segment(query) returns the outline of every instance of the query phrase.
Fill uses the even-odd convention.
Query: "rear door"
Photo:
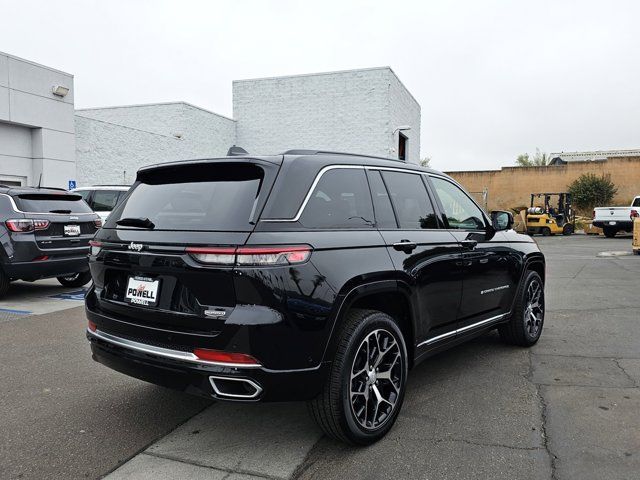
[[[417,309],[414,314],[419,320],[415,343],[427,345],[442,335],[455,330],[458,310],[462,292],[461,249],[453,235],[441,227],[433,202],[428,193],[421,174],[396,171],[374,170],[369,172],[369,176],[379,229],[384,239],[395,267],[402,274],[403,282],[411,287]],[[384,213],[384,222],[380,222],[380,212]]]

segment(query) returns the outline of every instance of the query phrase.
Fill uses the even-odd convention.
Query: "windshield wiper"
[[[50,210],[49,213],[66,214],[70,214],[71,212],[71,210],[57,209],[53,209],[55,210]]]
[[[144,217],[131,217],[127,218],[123,218],[115,222],[117,225],[126,226],[137,227],[142,228],[151,229],[155,228],[155,224],[148,218]]]

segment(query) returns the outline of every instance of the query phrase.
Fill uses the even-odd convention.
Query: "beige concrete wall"
[[[500,170],[480,171],[446,172],[469,191],[478,192],[488,188],[488,210],[508,209],[520,206],[528,206],[530,201],[530,194],[541,192],[565,192],[570,183],[585,173],[592,173],[597,175],[608,174],[618,189],[613,204],[628,205],[635,195],[640,195],[640,157],[619,157],[601,161],[572,162],[564,165],[541,167],[504,167]]]

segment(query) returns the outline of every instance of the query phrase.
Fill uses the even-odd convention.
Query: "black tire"
[[[563,235],[568,236],[573,234],[574,232],[574,226],[571,224],[565,224],[563,227]]]
[[[616,236],[617,232],[617,230],[605,227],[604,229],[603,227],[603,232],[606,238],[613,238]]]
[[[544,227],[540,229],[543,236],[549,236],[551,235],[551,231],[549,227]]]
[[[517,297],[512,316],[508,323],[501,325],[498,329],[502,340],[506,343],[525,347],[529,347],[535,344],[539,339],[543,328],[545,311],[544,300],[544,285],[540,276],[537,272],[530,270],[526,272],[525,277],[517,293]],[[530,300],[532,290],[535,290],[535,285],[537,285],[539,294],[537,302],[538,307],[529,310]],[[535,316],[536,320],[532,320]]]
[[[408,370],[407,351],[404,338],[397,324],[390,316],[378,311],[354,309],[347,314],[338,337],[338,344],[331,368],[320,395],[308,403],[308,408],[312,417],[328,436],[346,443],[361,445],[367,445],[375,442],[384,436],[392,427],[401,408],[404,397]],[[379,344],[381,338],[388,347],[381,356],[376,355],[375,345],[370,346],[373,351],[365,350],[372,338]],[[378,402],[375,409],[369,406],[369,400],[376,401],[379,395],[387,400],[393,401],[393,405]],[[390,379],[376,378],[376,372],[381,375],[384,367]],[[377,358],[380,362],[370,362],[373,357]],[[358,373],[352,376],[354,368]],[[385,409],[380,411],[380,404]],[[376,366],[380,365],[380,372]]]
[[[0,299],[4,297],[8,291],[10,284],[10,279],[0,267]]]
[[[81,272],[74,274],[66,276],[56,277],[62,286],[69,287],[79,287],[83,286],[91,281],[91,275],[89,271]]]

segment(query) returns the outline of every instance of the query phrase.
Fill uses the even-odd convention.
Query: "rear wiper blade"
[[[71,212],[71,210],[57,209],[53,210],[50,210],[49,213],[66,214],[70,214]]]
[[[127,218],[123,218],[117,221],[116,220],[116,225],[137,227],[149,229],[154,229],[155,225],[149,218],[145,217],[129,217]]]

